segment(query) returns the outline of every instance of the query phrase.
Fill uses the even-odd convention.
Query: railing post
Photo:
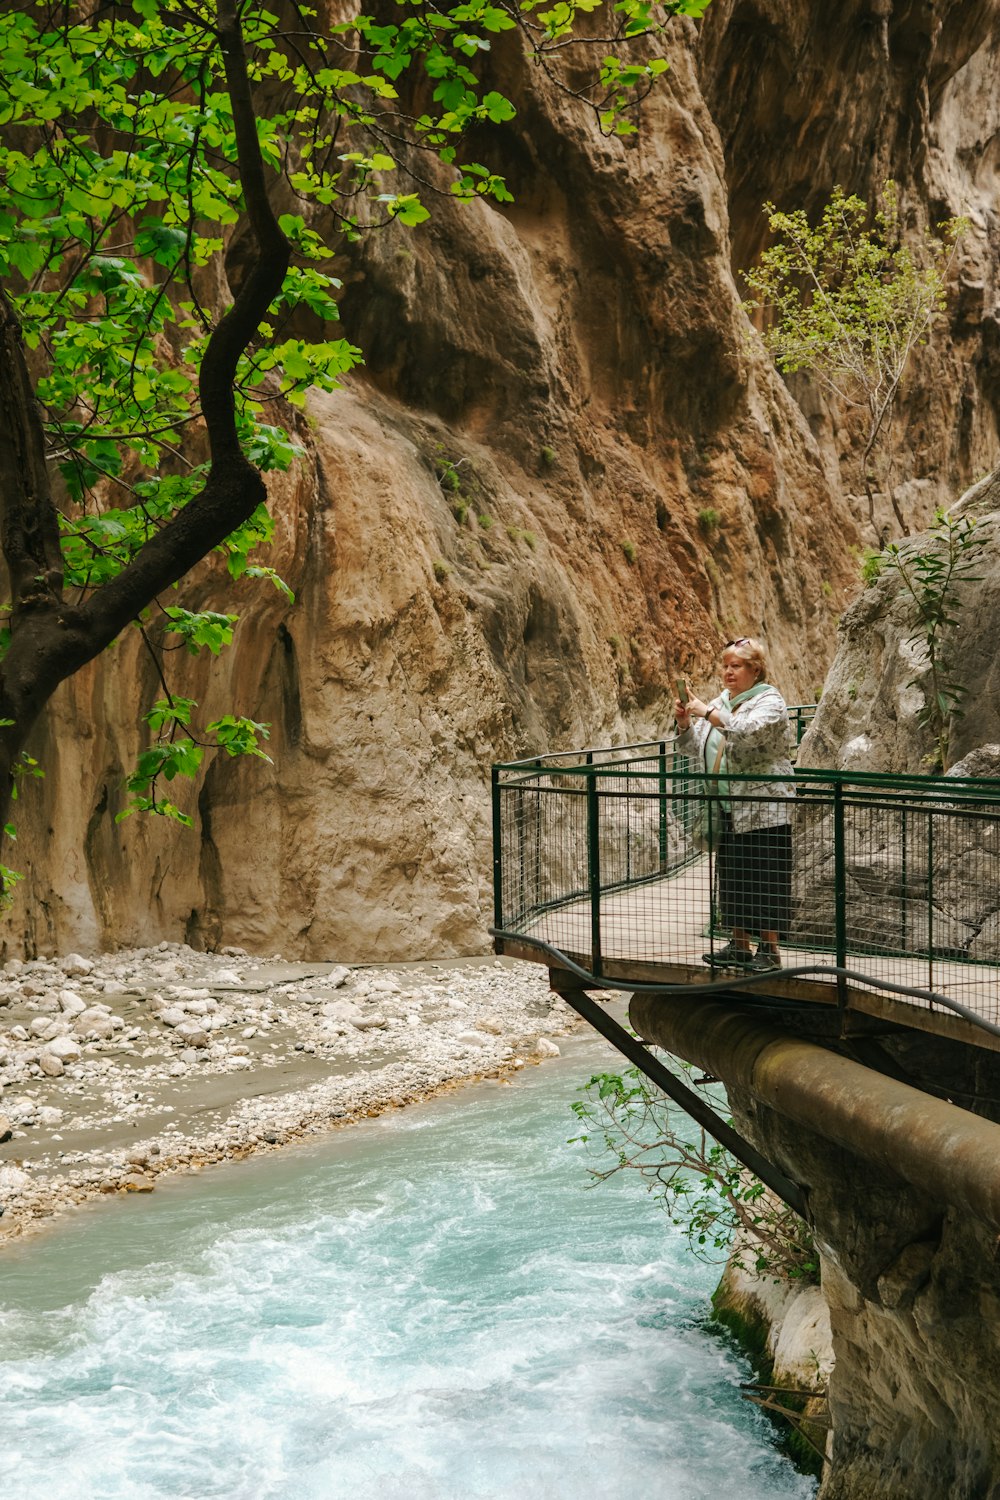
[[[907,922],[910,898],[908,884],[908,825],[909,809],[905,799],[902,804],[900,817],[901,827],[900,932],[900,950],[905,952],[907,944]]]
[[[591,971],[596,977],[602,974],[601,938],[601,908],[600,833],[596,770],[591,763],[587,778],[587,804],[588,882],[591,910]]]
[[[667,815],[666,802],[667,786],[666,763],[666,741],[661,741],[659,745],[658,768],[658,844],[659,868],[661,873],[665,872],[667,865]]]
[[[495,765],[492,769],[492,807],[493,843],[494,926],[502,930],[504,925],[502,842],[501,787],[498,769]],[[502,948],[502,943],[497,943],[498,948]]]
[[[846,862],[844,808],[842,783],[838,779],[834,783],[834,875],[835,897],[835,955],[838,968],[847,968]],[[848,1003],[847,984],[843,975],[837,974],[838,1003],[843,1024]]]
[[[928,971],[927,988],[933,991],[934,951],[934,934],[933,871],[934,849],[934,815],[933,804],[930,804],[927,815],[927,927]]]

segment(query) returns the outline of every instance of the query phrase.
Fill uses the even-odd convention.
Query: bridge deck
[[[705,858],[670,876],[600,897],[601,973],[605,978],[670,986],[706,983],[727,977],[733,971],[709,970],[701,956],[709,950],[710,870]],[[846,966],[870,976],[872,984],[889,983],[931,990],[953,1000],[995,1025],[1000,1017],[1000,968],[991,964],[956,961],[925,954],[850,952]],[[953,1012],[922,998],[896,996],[850,982],[846,990],[850,1010],[1000,1052],[1000,1037]],[[592,968],[592,911],[589,901],[582,900],[535,915],[521,930],[522,942],[503,939],[503,953],[557,967],[557,962],[532,942],[549,943],[588,970]],[[787,978],[778,974],[754,992],[834,1008],[839,1001],[835,978],[809,977]],[[788,968],[835,962],[830,949],[803,946],[793,941],[783,947],[783,963]]]

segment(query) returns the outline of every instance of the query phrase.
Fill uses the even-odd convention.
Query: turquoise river
[[[256,1160],[162,1183],[151,1197],[103,1203],[0,1255],[0,1472],[3,1494],[17,1500],[539,1500],[720,1500],[809,1500],[816,1487],[777,1452],[772,1428],[739,1394],[747,1367],[708,1327],[709,1296],[718,1272],[698,1262],[637,1181],[618,1180],[589,1189],[584,1150],[568,1143],[576,1123],[568,1107],[582,1081],[610,1060],[602,1042],[573,1039],[559,1060],[522,1072],[510,1087],[482,1084]]]

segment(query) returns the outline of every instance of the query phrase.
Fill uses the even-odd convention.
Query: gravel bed
[[[500,959],[432,962],[391,967],[287,963],[277,956],[261,960],[233,947],[214,955],[163,942],[155,948],[7,963],[0,972],[0,1239],[13,1237],[100,1193],[151,1192],[159,1175],[270,1149],[475,1079],[503,1079],[518,1068],[559,1054],[555,1037],[580,1027],[575,1014],[548,989],[544,968]]]

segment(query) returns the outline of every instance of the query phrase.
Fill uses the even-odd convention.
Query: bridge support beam
[[[615,1021],[606,1009],[591,999],[584,990],[558,971],[550,975],[551,986],[584,1019],[608,1040],[661,1090],[805,1220],[809,1219],[808,1199],[798,1185],[781,1172],[700,1097],[690,1089],[639,1041]]]

